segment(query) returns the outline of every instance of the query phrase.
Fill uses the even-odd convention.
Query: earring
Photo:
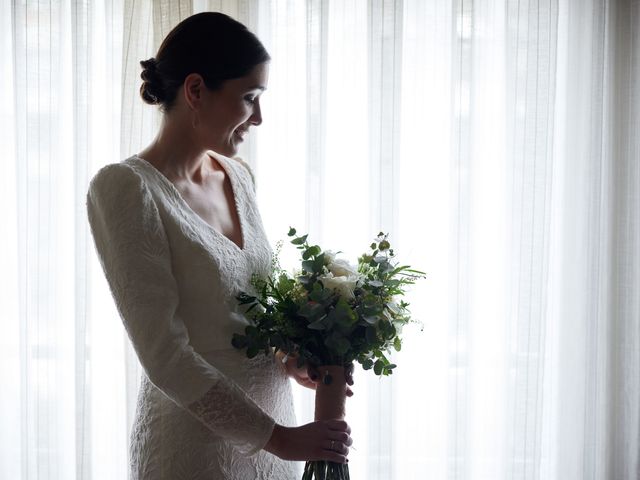
[[[192,125],[193,129],[196,129],[199,124],[199,118],[197,114],[197,113],[194,112],[194,114],[192,118]]]

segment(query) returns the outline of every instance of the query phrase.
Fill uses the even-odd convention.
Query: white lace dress
[[[232,333],[243,333],[248,320],[240,313],[235,296],[241,291],[249,291],[252,273],[267,273],[271,263],[271,252],[256,205],[252,175],[246,163],[209,152],[224,169],[231,182],[242,232],[243,248],[215,230],[191,209],[171,182],[152,165],[136,156],[103,168],[92,178],[87,197],[88,216],[100,260],[126,330],[144,370],[135,419],[130,438],[130,479],[256,480],[291,480],[301,477],[301,463],[284,461],[262,450],[272,433],[274,422],[289,426],[296,425],[290,383],[282,366],[274,358],[261,355],[251,360],[231,346]]]

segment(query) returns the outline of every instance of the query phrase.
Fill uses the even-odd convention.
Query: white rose
[[[341,259],[335,259],[329,263],[327,267],[332,274],[337,277],[344,276],[358,276],[357,269],[350,264],[346,261]]]
[[[325,288],[332,289],[336,291],[341,296],[348,299],[352,299],[355,297],[354,292],[360,277],[358,275],[338,276],[334,276],[331,272],[319,278],[325,287]]]
[[[336,255],[336,253],[331,250],[325,250],[324,253],[325,263],[328,264],[332,263],[335,259]]]

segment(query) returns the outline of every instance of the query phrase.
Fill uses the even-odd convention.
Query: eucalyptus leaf
[[[375,327],[370,326],[369,328],[368,326],[365,332],[365,337],[367,341],[369,344],[373,344],[377,343],[377,335]]]
[[[380,360],[377,360],[374,365],[374,373],[377,375],[381,375],[384,367],[384,363]]]
[[[292,240],[291,243],[295,245],[302,245],[306,242],[308,235],[303,235],[302,237],[298,237]]]
[[[302,262],[302,266],[303,270],[309,273],[314,273],[316,272],[315,267],[315,261],[313,260],[306,260]]]
[[[379,317],[369,316],[364,315],[363,318],[368,324],[373,325],[377,324],[379,321]]]
[[[247,337],[236,333],[234,333],[233,336],[232,340],[232,344],[235,348],[240,349],[242,349],[246,347],[248,343]]]
[[[247,348],[247,356],[249,359],[254,358],[258,354],[260,350],[257,346],[253,345],[252,345]]]
[[[307,328],[313,330],[325,330],[326,328],[325,321],[324,317],[323,319],[318,320],[307,325]]]

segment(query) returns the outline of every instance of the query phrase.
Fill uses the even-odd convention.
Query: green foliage
[[[294,277],[281,269],[278,260],[281,244],[277,248],[272,264],[272,273],[268,278],[252,278],[253,293],[243,292],[237,296],[238,303],[245,308],[246,315],[253,323],[245,328],[244,335],[234,334],[231,343],[236,348],[245,350],[249,359],[263,352],[283,351],[288,354],[297,354],[299,367],[306,363],[346,365],[356,361],[366,370],[372,369],[376,375],[390,375],[396,366],[386,358],[393,350],[400,351],[402,344],[400,334],[402,327],[412,321],[408,308],[409,304],[403,300],[407,287],[424,277],[424,273],[394,262],[394,253],[386,234],[380,233],[367,252],[358,258],[356,279],[336,276],[331,272],[333,255],[326,255],[318,245],[309,245],[307,235],[298,236],[295,228],[289,228],[290,243],[301,251],[301,273]],[[336,280],[351,281],[347,290],[336,287]]]

